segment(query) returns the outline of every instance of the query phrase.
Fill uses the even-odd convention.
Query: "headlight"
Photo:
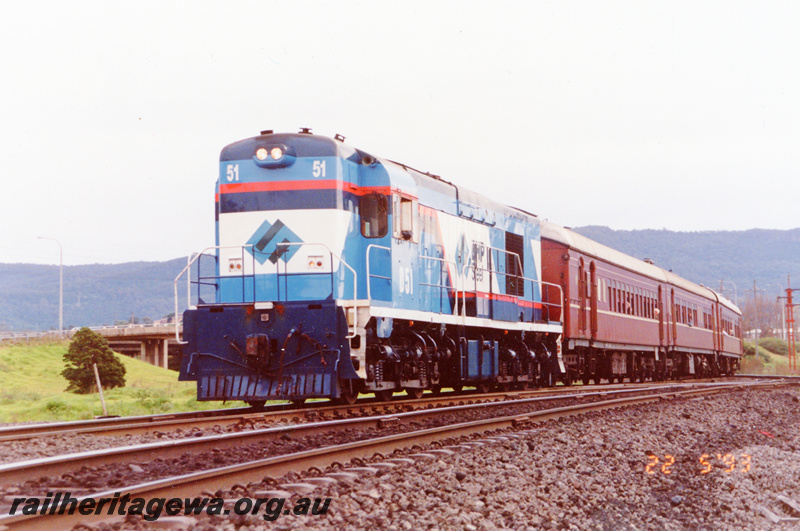
[[[259,167],[269,169],[282,168],[290,166],[296,161],[296,153],[294,147],[281,144],[273,144],[263,145],[255,146],[255,150],[252,157],[252,161]]]

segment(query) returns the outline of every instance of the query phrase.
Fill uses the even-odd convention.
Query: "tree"
[[[779,330],[784,327],[782,320],[781,305],[774,296],[761,293],[757,293],[755,299],[751,296],[748,298],[739,298],[740,305],[743,315],[743,328],[746,333],[756,328],[760,330],[759,337],[765,337],[769,335],[773,335],[775,330]]]
[[[69,347],[68,352],[64,354],[63,358],[67,366],[61,373],[70,383],[66,391],[81,394],[92,393],[96,385],[92,363],[96,363],[103,388],[121,387],[125,385],[125,367],[116,357],[103,337],[88,328],[83,327],[74,335]]]

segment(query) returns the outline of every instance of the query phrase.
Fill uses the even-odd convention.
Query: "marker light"
[[[283,152],[281,148],[277,147],[273,147],[270,152],[270,154],[274,160],[277,160],[283,157]]]
[[[259,148],[256,152],[256,156],[259,160],[263,160],[262,161],[266,159],[268,155],[268,153],[267,149],[263,148]]]

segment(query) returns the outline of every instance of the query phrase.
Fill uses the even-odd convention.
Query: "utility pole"
[[[759,334],[758,319],[757,296],[757,292],[756,281],[754,278],[753,287],[753,301],[754,323],[755,345],[755,349],[756,359],[758,356],[758,344]]]
[[[756,281],[757,280],[753,280],[753,286],[754,322],[755,344],[755,349],[756,357],[758,354],[758,349],[759,333],[760,331],[758,323],[758,312],[757,291],[766,291],[765,289],[757,288]]]
[[[792,289],[790,286],[790,275],[789,277],[785,297],[778,297],[778,300],[782,299],[786,299],[785,311],[786,319],[785,323],[787,335],[789,362],[790,371],[795,372],[797,368],[796,359],[796,354],[794,330],[794,307],[799,305],[793,303],[793,299],[792,292],[798,290],[798,288]]]

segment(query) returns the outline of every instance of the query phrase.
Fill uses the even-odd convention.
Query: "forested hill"
[[[782,231],[757,229],[738,232],[674,232],[663,230],[616,231],[606,227],[589,226],[573,229],[587,237],[638,258],[650,258],[658,265],[690,280],[719,290],[720,279],[736,283],[740,303],[748,296],[745,292],[752,289],[754,279],[774,297],[781,286],[785,286],[788,272],[795,276],[794,284],[800,288],[800,229]],[[173,280],[186,264],[185,257],[164,262],[136,262],[113,265],[96,265],[65,266],[64,271],[64,326],[69,329],[75,326],[113,324],[117,321],[129,321],[132,317],[156,320],[174,312]],[[46,330],[58,327],[58,267],[26,264],[0,264],[0,331]],[[733,296],[730,282],[726,282],[726,295]],[[185,284],[181,283],[181,301],[185,301]]]
[[[186,258],[161,262],[135,262],[111,265],[96,264],[64,267],[64,327],[68,329],[76,326],[113,325],[117,321],[130,321],[132,315],[140,319],[147,317],[156,320],[174,312],[173,281],[186,264]],[[0,264],[0,331],[45,330],[58,329],[59,267],[25,264]],[[185,305],[185,290],[182,299]]]
[[[637,258],[650,258],[659,266],[694,282],[703,284],[716,290],[720,289],[720,279],[733,282],[737,286],[740,304],[748,289],[752,298],[753,280],[757,281],[759,288],[767,289],[769,295],[777,295],[780,287],[786,288],[788,274],[794,275],[793,284],[800,288],[800,228],[789,230],[769,230],[681,232],[662,230],[613,230],[607,227],[595,226],[586,226],[572,229],[591,239]],[[732,285],[725,281],[726,295],[733,298]]]

